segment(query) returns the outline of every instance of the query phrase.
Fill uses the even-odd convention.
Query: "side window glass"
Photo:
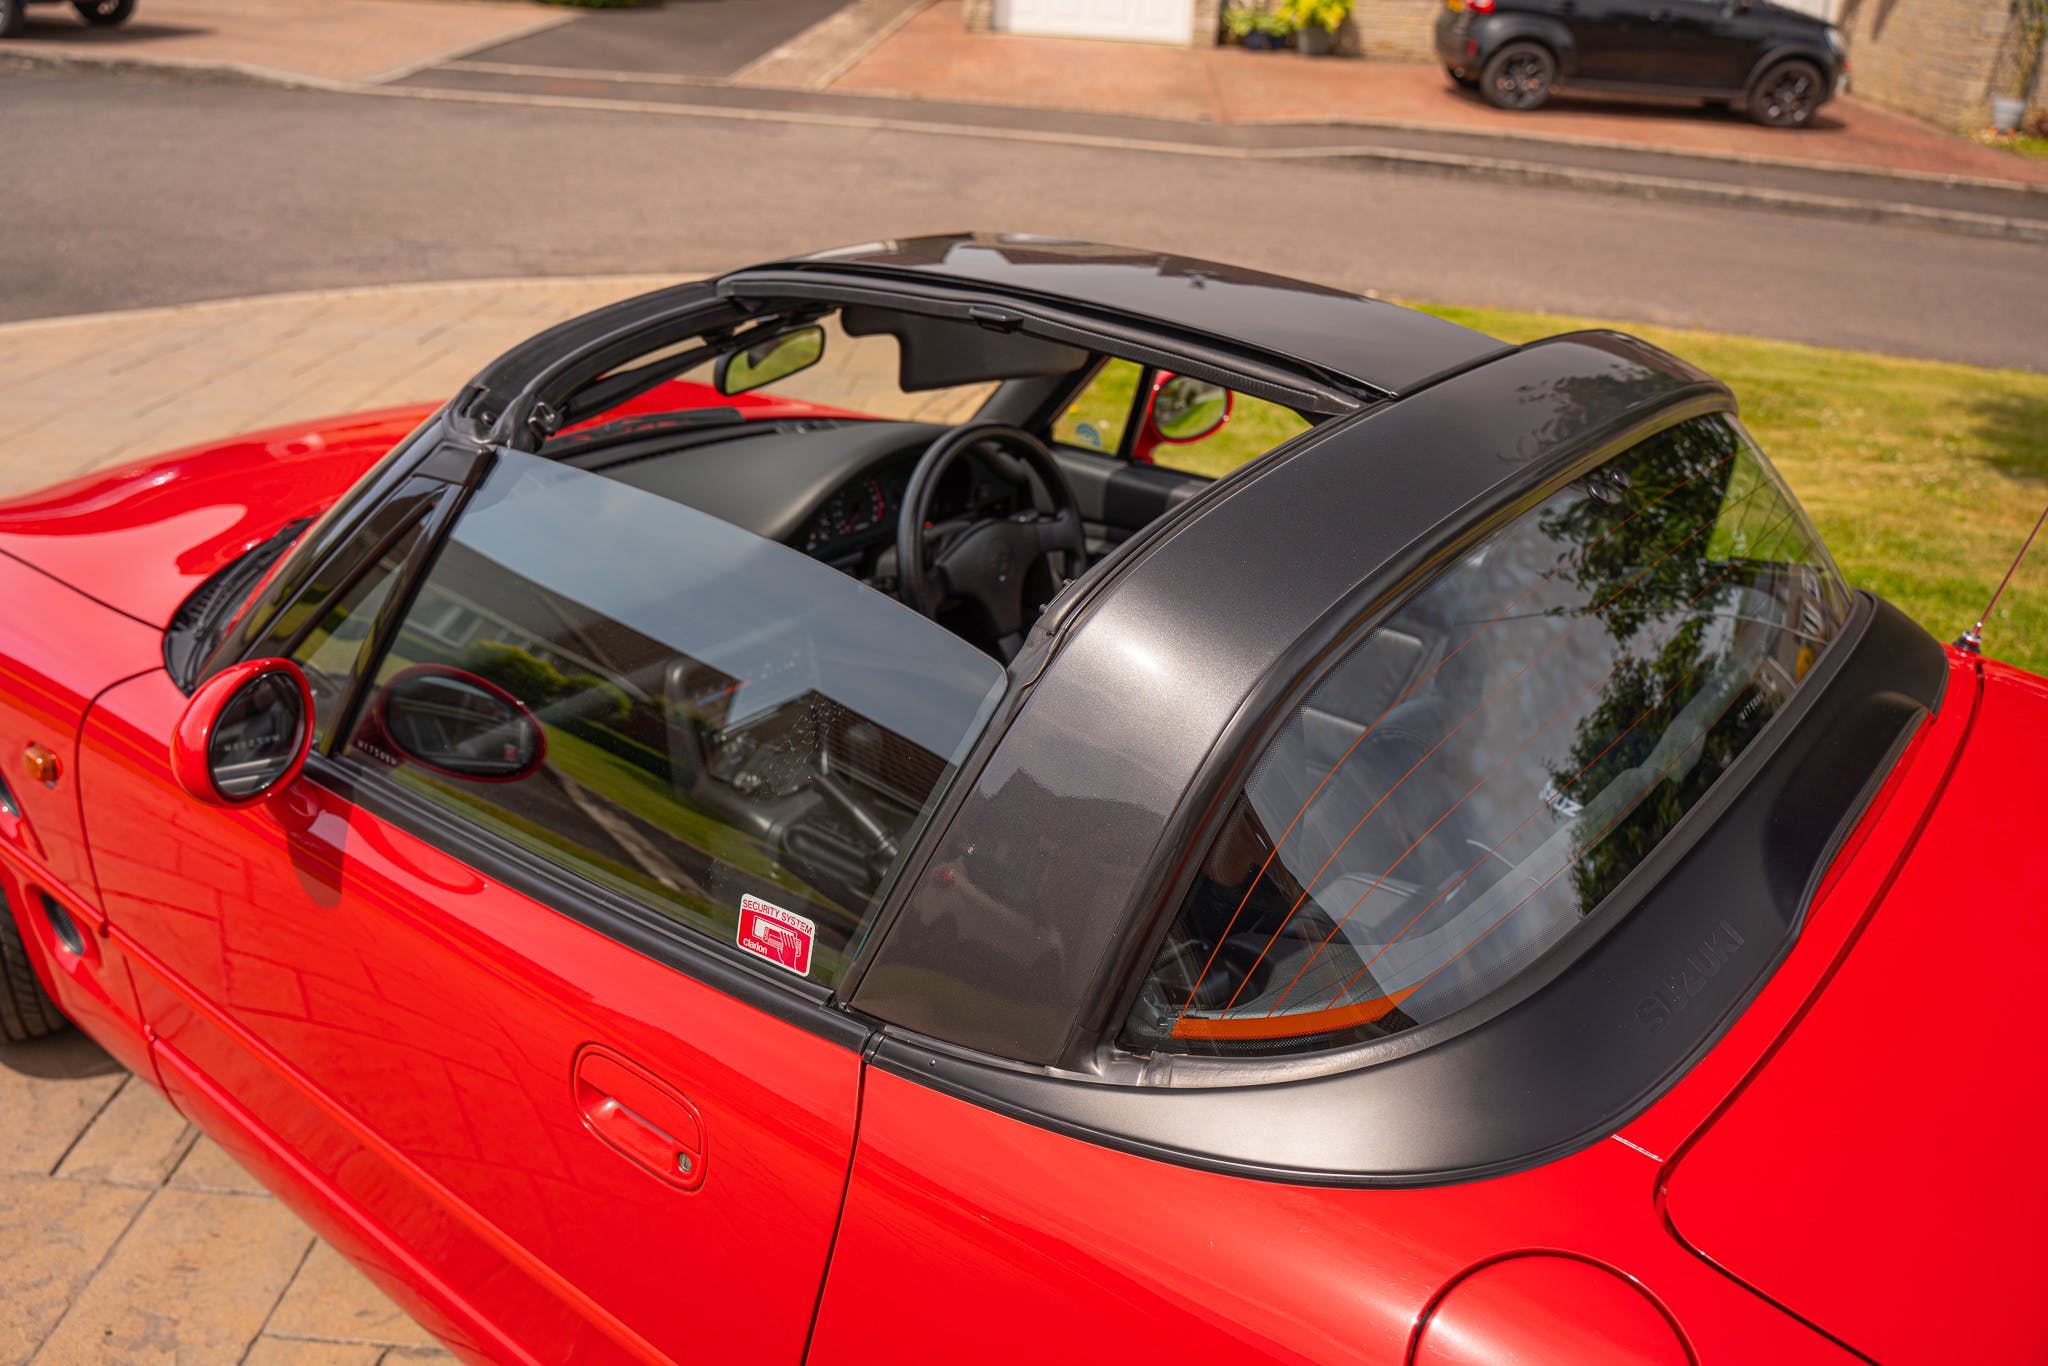
[[[347,695],[349,684],[367,662],[363,657],[378,621],[398,581],[400,571],[416,549],[424,529],[417,520],[388,544],[348,587],[340,591],[316,626],[303,638],[291,656],[305,672],[315,705],[314,749],[323,749],[337,720],[336,710]]]
[[[495,836],[658,913],[811,981],[834,984],[859,944],[886,879],[1000,696],[1006,675],[997,663],[909,608],[824,564],[694,509],[591,472],[515,452],[502,452],[429,568],[377,672],[350,739],[350,757]]]
[[[1055,422],[1051,435],[1055,443],[1113,454],[1119,451],[1144,367],[1128,360],[1112,359],[1106,361]]]
[[[1139,421],[1139,431],[1128,434],[1128,454],[1137,461],[1215,478],[1229,472],[1308,429],[1311,423],[1286,407],[1254,397],[1184,380],[1176,387],[1172,375],[1125,360],[1107,360],[1054,423],[1051,438],[1060,444],[1114,454],[1125,453],[1128,424]]]
[[[1142,434],[1139,449],[1157,465],[1218,478],[1307,430],[1311,424],[1289,408],[1240,393],[1232,393],[1228,415],[1218,429],[1187,443],[1158,440],[1148,450]]]
[[[1537,960],[1597,907],[1696,805],[1801,684],[1847,615],[1849,596],[1797,503],[1732,420],[1698,418],[1658,434],[1536,505],[1425,586],[1335,663],[1286,720],[1242,787],[1161,948],[1124,1036],[1136,1049],[1243,1055],[1334,1048],[1429,1024],[1481,999]]]

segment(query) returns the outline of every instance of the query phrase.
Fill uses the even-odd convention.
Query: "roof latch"
[[[969,305],[968,317],[983,329],[1001,333],[1016,332],[1023,320],[1021,315],[1009,310],[986,305]]]

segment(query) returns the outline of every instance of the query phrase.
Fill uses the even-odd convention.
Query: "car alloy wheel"
[[[1547,49],[1533,43],[1517,43],[1504,48],[1487,63],[1481,78],[1481,92],[1488,102],[1501,109],[1523,111],[1537,108],[1549,97],[1557,64]]]
[[[131,17],[136,6],[136,0],[73,0],[73,7],[87,24],[97,27],[110,27],[122,24]]]
[[[1821,104],[1823,92],[1823,76],[1811,63],[1795,61],[1784,63],[1770,70],[1759,82],[1750,104],[1750,111],[1756,122],[1775,127],[1795,127],[1805,124]]]

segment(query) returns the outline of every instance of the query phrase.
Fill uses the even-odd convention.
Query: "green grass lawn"
[[[1418,304],[1417,308],[1515,343],[1586,327],[1617,326],[1688,359],[1731,385],[1748,426],[1792,485],[1852,584],[1888,597],[1944,641],[1953,639],[1974,620],[2048,499],[2048,375],[1905,359],[1734,336],[1539,314]],[[1307,426],[1289,411],[1239,395],[1228,424],[1210,439],[1158,451],[1159,462],[1218,476]],[[1987,628],[1987,654],[2048,673],[2048,545],[2023,567]],[[1139,367],[1112,361],[1055,426],[1058,439],[1114,450]],[[1094,427],[1096,440],[1075,440],[1081,423]]]
[[[1617,326],[1693,362],[1726,382],[1737,396],[1743,419],[1800,497],[1850,582],[1889,598],[1942,640],[1951,640],[1975,619],[2048,500],[2048,375],[1915,360],[1724,335],[1515,312],[1422,305],[1430,313],[1516,343],[1587,326]],[[2036,547],[1986,627],[1986,654],[2048,673],[2048,547]]]

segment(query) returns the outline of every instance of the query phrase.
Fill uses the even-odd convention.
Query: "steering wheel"
[[[899,597],[921,614],[933,618],[947,598],[970,598],[986,612],[996,635],[995,648],[1007,663],[1021,647],[1026,613],[1024,593],[1028,569],[1053,550],[1066,553],[1068,578],[1079,575],[1086,562],[1085,532],[1075,492],[1048,448],[1030,433],[1006,425],[984,424],[959,427],[939,437],[923,453],[909,481],[898,522],[896,553]],[[978,518],[947,539],[928,558],[926,540],[930,503],[943,475],[966,450],[978,446],[999,448],[1021,459],[1038,478],[1053,506],[1049,512],[1026,512],[1003,518]]]

